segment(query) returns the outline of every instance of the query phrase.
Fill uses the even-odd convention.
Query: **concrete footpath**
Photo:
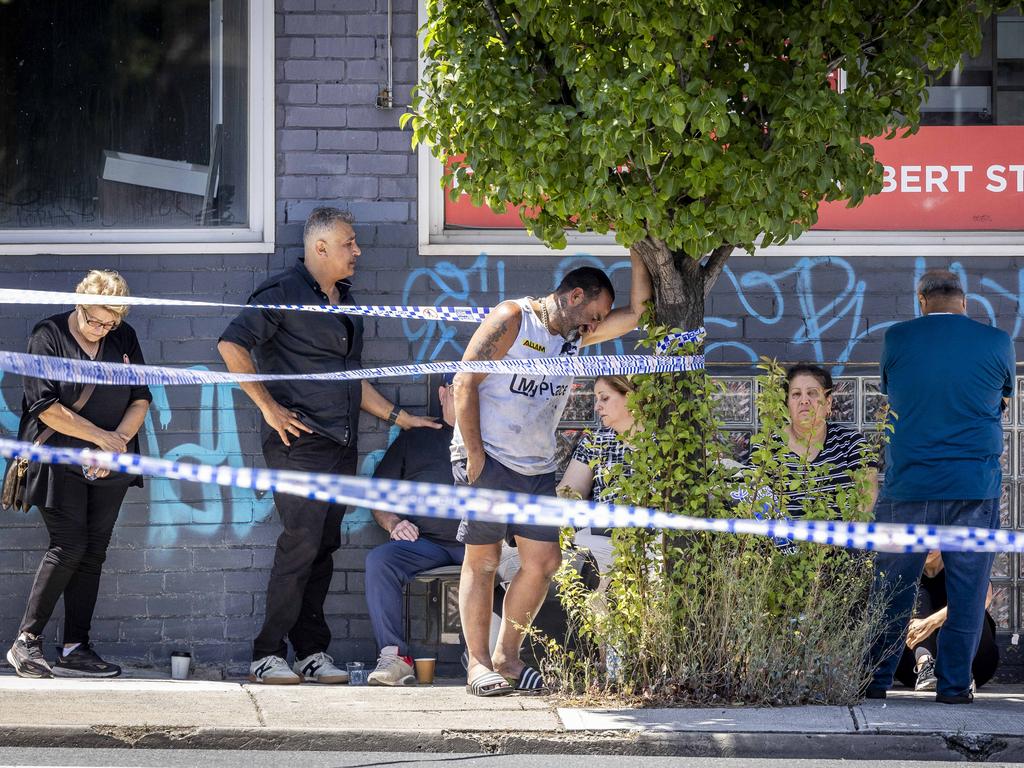
[[[896,759],[1024,762],[1024,687],[989,687],[969,706],[938,706],[929,695],[896,690],[886,701],[870,701],[851,707],[612,709],[567,708],[546,697],[510,696],[486,699],[469,696],[460,681],[441,681],[433,686],[398,688],[302,685],[277,687],[218,681],[146,679],[135,676],[104,681],[70,680],[26,680],[0,673],[0,746],[100,747],[400,751],[487,753],[670,755],[738,757]]]

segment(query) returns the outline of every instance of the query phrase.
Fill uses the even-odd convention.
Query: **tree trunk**
[[[633,246],[645,263],[652,278],[656,319],[659,324],[686,330],[700,327],[704,321],[705,300],[733,249],[731,245],[722,245],[705,258],[699,260],[683,252],[671,252],[663,241],[652,238],[646,238]]]

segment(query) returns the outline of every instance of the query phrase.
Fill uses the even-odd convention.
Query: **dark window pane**
[[[80,0],[72,4],[51,0],[0,2],[0,229],[182,228],[247,225],[247,164],[248,17],[246,0]]]
[[[1015,125],[1024,124],[1024,106],[1021,93],[1024,89],[1024,19],[1014,12],[1000,16],[985,26],[981,53],[975,58],[965,56],[954,71],[939,79],[929,89],[929,98],[922,107],[922,125],[984,125],[988,124]]]

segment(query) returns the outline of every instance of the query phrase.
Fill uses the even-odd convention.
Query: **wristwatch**
[[[399,418],[401,412],[401,408],[395,404],[390,412],[386,418],[390,422],[396,424]]]

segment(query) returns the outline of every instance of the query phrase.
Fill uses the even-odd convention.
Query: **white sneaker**
[[[368,677],[368,684],[373,685],[400,686],[417,685],[411,658],[398,656],[398,646],[387,646],[381,650],[376,668]]]
[[[285,659],[274,655],[270,655],[252,662],[249,677],[249,682],[277,685],[294,685],[301,683],[301,678],[290,670]]]
[[[305,681],[327,684],[341,684],[349,682],[349,674],[335,665],[332,657],[322,651],[294,662],[292,670]]]

